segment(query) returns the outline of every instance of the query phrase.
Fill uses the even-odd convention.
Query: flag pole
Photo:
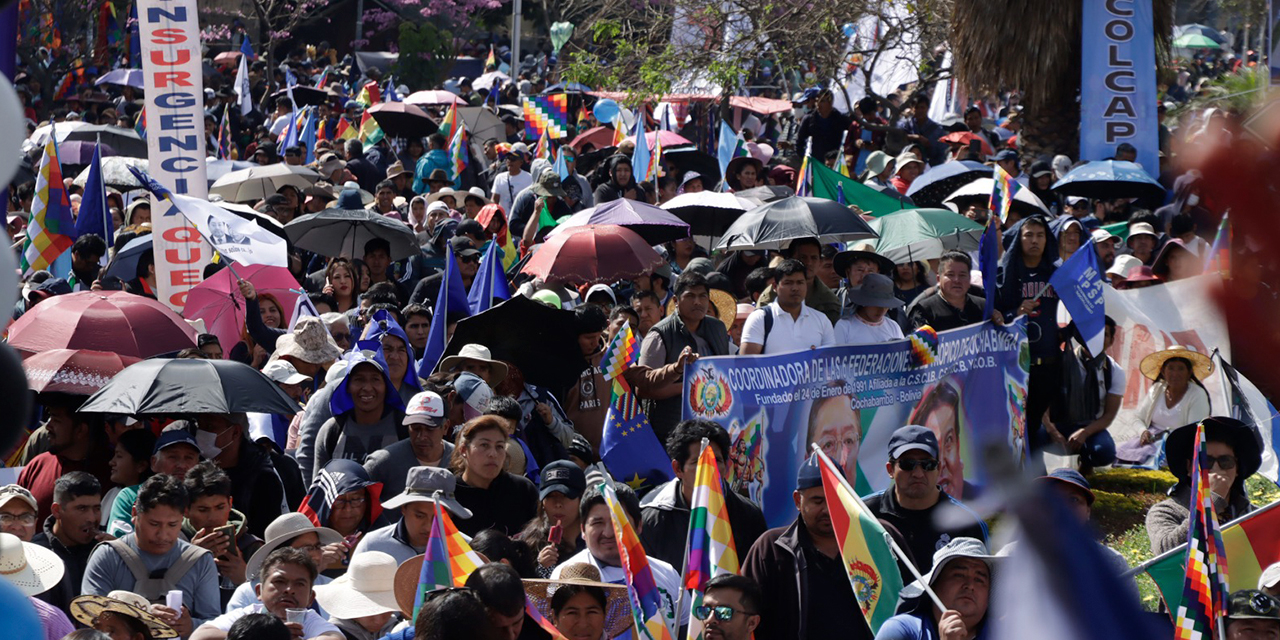
[[[684,584],[688,567],[690,544],[693,525],[692,512],[692,505],[690,505],[690,519],[686,534],[686,539],[680,575],[680,589],[673,614],[674,614],[678,627],[684,598],[687,590]],[[709,439],[705,437],[701,439],[701,445],[699,451],[699,458],[709,444]]]
[[[931,586],[925,581],[919,571],[892,537],[886,529],[884,537],[896,559],[903,564],[923,587],[925,594],[929,596],[933,603],[940,611],[944,612],[948,610]],[[864,513],[871,514],[872,512],[842,474],[835,474],[842,485],[854,499],[859,507]],[[810,448],[833,468],[837,468],[835,464],[821,449],[817,443],[813,443]]]

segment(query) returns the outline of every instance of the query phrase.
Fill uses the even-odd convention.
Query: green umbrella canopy
[[[1186,33],[1175,39],[1172,44],[1173,48],[1192,49],[1220,49],[1221,45],[1212,39],[1206,36],[1194,33]]]
[[[956,250],[968,252],[977,250],[984,227],[976,222],[946,209],[909,209],[877,218],[868,224],[881,236],[875,244],[875,252],[899,264],[911,261],[938,259],[945,251]]]

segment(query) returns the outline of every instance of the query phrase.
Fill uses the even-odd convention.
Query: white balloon
[[[19,293],[19,287],[18,262],[16,253],[6,240],[0,247],[0,309],[12,310],[18,299]],[[12,322],[12,313],[0,313],[0,331],[4,330]]]
[[[24,124],[26,120],[21,102],[11,82],[0,74],[0,185],[8,184],[17,172],[21,161],[21,148],[26,135]]]

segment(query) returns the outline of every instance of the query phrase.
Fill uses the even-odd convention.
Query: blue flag
[[[562,181],[568,180],[570,177],[568,168],[562,153],[557,151],[556,154],[556,159],[552,168]]]
[[[389,76],[386,81],[382,90],[383,102],[399,102],[403,99],[397,94],[393,80],[393,77]]]
[[[638,111],[636,116],[635,139],[636,143],[632,158],[633,178],[636,184],[643,183],[647,178],[647,172],[650,161],[650,150],[646,138],[644,123],[644,115],[642,111]]]
[[[719,139],[717,151],[717,157],[722,178],[726,178],[728,165],[736,154],[739,140],[739,136],[727,122],[721,120],[719,131]]]
[[[140,69],[142,65],[141,42],[137,9],[137,3],[135,2],[130,4],[130,12],[127,24],[129,43],[129,68],[133,68]]]
[[[501,249],[496,242],[490,242],[482,258],[476,277],[468,294],[469,309],[472,315],[478,314],[492,307],[494,299],[505,300],[510,299],[510,292],[502,264]]]
[[[418,377],[427,378],[434,370],[446,349],[448,333],[448,315],[453,314],[470,315],[470,308],[466,290],[464,285],[451,247],[449,247],[440,291],[437,294],[429,333],[424,352],[417,365]]]
[[[256,55],[251,45],[247,32],[243,37],[240,49],[241,52],[248,60],[256,60]],[[135,4],[135,12],[136,10],[136,2]],[[136,21],[136,16],[133,17]]]
[[[1065,261],[1050,278],[1050,283],[1066,310],[1071,316],[1090,354],[1096,356],[1102,353],[1104,341],[1105,322],[1104,285],[1093,241],[1091,238]]]
[[[315,108],[307,108],[308,116],[303,128],[301,135],[300,143],[304,148],[305,164],[312,164],[316,161],[314,150],[317,142],[318,128],[318,122]]]
[[[298,145],[299,141],[299,134],[297,124],[299,116],[295,107],[290,113],[280,148],[283,150]]]
[[[983,320],[989,319],[994,315],[996,293],[998,288],[996,283],[999,255],[999,244],[1001,239],[999,218],[995,212],[991,212],[988,219],[988,223],[980,239],[979,260],[979,267],[983,282],[983,287],[986,293]]]
[[[114,242],[113,225],[106,199],[105,185],[102,177],[100,145],[96,147],[89,168],[80,208],[76,223],[76,236],[95,234],[103,238],[109,248]]]
[[[654,487],[672,479],[671,461],[659,441],[646,416],[639,408],[639,402],[633,391],[619,395],[615,393],[607,412],[600,450],[601,458],[611,475],[638,491]]]

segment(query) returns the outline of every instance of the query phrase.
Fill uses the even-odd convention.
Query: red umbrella
[[[31,390],[40,393],[53,392],[87,396],[94,394],[124,368],[141,359],[108,352],[91,350],[55,349],[33,355],[25,360],[23,364]]]
[[[214,62],[218,64],[233,65],[237,64],[240,56],[242,52],[238,51],[231,51],[220,53],[214,57]]]
[[[586,131],[577,136],[570,142],[570,146],[576,149],[581,149],[582,145],[589,143],[594,145],[598,149],[613,146],[614,129],[602,126],[597,126]]]
[[[663,263],[662,257],[635,232],[616,225],[585,225],[564,230],[537,249],[522,271],[551,282],[562,282],[575,285],[585,283],[608,282],[634,278],[652,271]]]
[[[40,303],[13,323],[9,331],[9,344],[25,357],[54,349],[80,349],[112,352],[135,358],[145,358],[196,346],[196,331],[177,314],[156,300],[120,291],[85,291],[52,297]]]
[[[985,137],[966,131],[960,132],[951,132],[938,140],[945,143],[966,145],[973,140],[978,140],[981,145],[982,153],[989,156],[995,153],[989,142]]]
[[[217,336],[227,354],[231,347],[241,340],[241,333],[246,321],[246,301],[240,293],[238,279],[244,279],[253,284],[258,294],[269,294],[280,302],[282,321],[286,327],[301,287],[289,271],[282,267],[258,265],[244,265],[236,264],[233,273],[231,268],[221,270],[195,287],[189,292],[183,315],[190,319],[203,319],[208,332]]]
[[[682,145],[690,145],[692,142],[676,133],[670,131],[662,130],[647,132],[645,136],[647,146],[653,149],[655,136],[657,136],[664,148],[672,147]],[[630,141],[634,143],[637,138],[633,135],[625,137],[625,141]]]

